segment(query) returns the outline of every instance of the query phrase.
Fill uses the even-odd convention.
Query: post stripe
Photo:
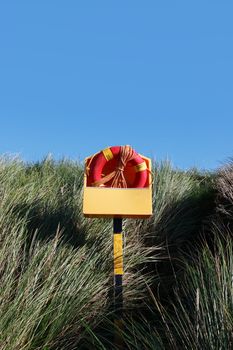
[[[123,247],[122,249],[123,242],[122,237],[122,233],[115,233],[114,236],[114,274],[117,275],[122,275],[123,273]]]
[[[117,233],[121,233],[122,231],[122,219],[120,218],[114,218],[113,221],[113,230],[114,234]]]
[[[114,291],[115,305],[115,312],[117,309],[117,311],[116,315],[115,315],[117,319],[120,319],[122,317],[123,313],[122,307],[123,305],[123,284],[122,286],[123,275],[114,275],[114,279],[115,287]]]

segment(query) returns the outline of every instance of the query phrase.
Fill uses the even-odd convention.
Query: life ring
[[[115,168],[119,161],[121,149],[121,146],[112,146],[114,147],[107,148],[103,150],[94,156],[89,166],[89,172],[91,179],[92,186],[96,186],[94,184],[99,182],[103,176],[103,170],[107,168],[109,163],[115,162]],[[148,171],[146,162],[141,158],[141,156],[131,149],[133,153],[133,155],[130,160],[126,165],[129,170],[129,167],[134,170],[134,179],[133,183],[127,185],[127,187],[136,188],[142,188],[148,186]],[[107,183],[105,187],[110,187]]]

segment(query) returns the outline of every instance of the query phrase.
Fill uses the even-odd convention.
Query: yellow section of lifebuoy
[[[110,148],[107,148],[102,151],[102,152],[107,161],[109,161],[114,158],[113,154]]]
[[[147,169],[147,166],[145,162],[139,164],[135,166],[134,165],[135,172],[139,172],[143,171]]]

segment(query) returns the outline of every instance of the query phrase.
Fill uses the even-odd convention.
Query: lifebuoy
[[[93,186],[101,180],[103,176],[104,168],[106,172],[106,167],[108,167],[108,163],[112,163],[116,168],[119,161],[121,149],[121,146],[112,146],[114,147],[107,148],[95,155],[91,161],[89,169],[89,173],[91,178],[91,182],[92,186]],[[130,148],[133,155],[130,160],[126,165],[129,170],[134,169],[134,181],[131,183],[127,183],[127,187],[136,188],[142,188],[147,186],[148,180],[148,171],[146,162],[142,159],[140,155]],[[108,184],[105,185],[109,188]]]

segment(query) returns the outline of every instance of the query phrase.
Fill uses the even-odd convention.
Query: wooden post
[[[122,338],[123,322],[122,317],[123,319],[123,275],[124,271],[123,270],[123,245],[122,222],[122,218],[113,218],[113,239],[114,261],[114,312],[115,320],[114,318],[115,330],[115,344],[119,349],[122,348],[123,343]]]

